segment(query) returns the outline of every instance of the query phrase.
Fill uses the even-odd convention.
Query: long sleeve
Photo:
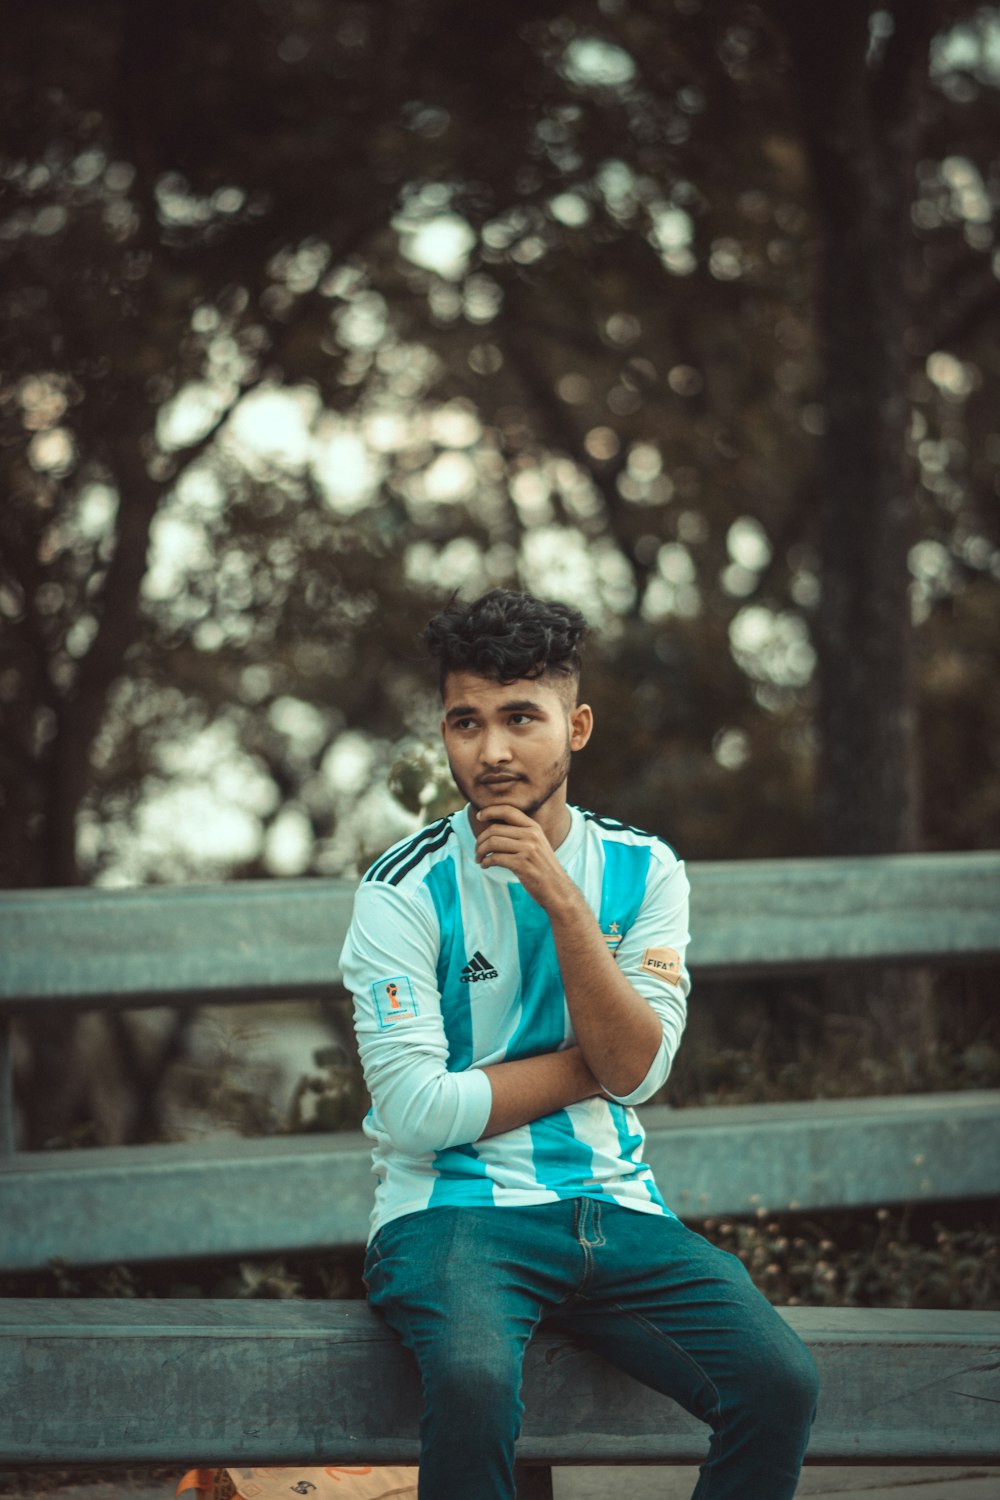
[[[433,908],[422,892],[402,892],[382,882],[367,882],[358,889],[351,926],[340,960],[345,983],[354,996],[356,1033],[363,1070],[378,1121],[395,1148],[408,1156],[421,1156],[476,1141],[484,1131],[493,1101],[489,1080],[481,1070],[448,1071],[449,1050],[441,1014],[441,998],[437,980],[438,936]]]
[[[689,886],[684,866],[671,855],[653,859],[641,908],[616,952],[616,962],[629,981],[654,1010],[661,1024],[661,1042],[644,1079],[628,1096],[616,1096],[617,1102],[628,1105],[639,1104],[650,1098],[665,1083],[685,1027],[690,979],[684,960],[689,937],[688,926]]]

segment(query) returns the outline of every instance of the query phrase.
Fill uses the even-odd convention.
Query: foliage
[[[831,1007],[829,988],[821,978],[813,980],[699,983],[692,998],[685,1037],[663,1091],[663,1100],[677,1107],[859,1097],[1000,1087],[1000,1022],[994,1001],[999,974],[995,965],[974,971],[951,971],[933,975],[928,1001],[935,1024],[932,1038],[900,1038],[899,1006],[885,1005],[885,1012]]]
[[[819,1221],[770,1218],[763,1210],[755,1220],[707,1221],[702,1227],[710,1241],[739,1256],[762,1292],[779,1305],[993,1309],[1000,1307],[1000,1241],[995,1226],[953,1229],[936,1222],[922,1235],[912,1233],[908,1213],[881,1208],[872,1216],[842,1216],[831,1226]]]
[[[918,1210],[893,1208],[822,1215],[770,1215],[763,1209],[755,1216],[696,1222],[693,1226],[713,1243],[741,1258],[761,1292],[778,1305],[1000,1309],[1000,1223],[979,1205]],[[47,1272],[0,1275],[0,1296],[342,1298],[363,1296],[360,1253],[310,1254],[255,1260],[177,1263],[89,1268],[55,1265]]]
[[[573,784],[577,800],[667,836],[688,858],[995,844],[1000,836],[998,741],[997,316],[994,9],[952,0],[807,8],[788,0],[514,0],[498,9],[452,0],[43,1],[9,20],[0,61],[0,485],[0,885],[35,885],[344,873],[414,825],[385,788],[392,766],[434,734],[437,707],[415,639],[423,619],[450,589],[508,582],[579,600],[598,627],[586,684],[599,726]],[[25,1030],[32,1140],[66,1134],[66,1047]]]
[[[366,848],[365,827],[391,816],[358,795],[434,717],[412,640],[423,613],[450,587],[508,580],[581,598],[602,630],[589,687],[608,728],[591,750],[581,797],[671,835],[691,855],[805,851],[817,846],[815,650],[868,661],[868,699],[896,692],[869,639],[821,640],[821,501],[843,464],[824,456],[828,354],[821,286],[832,220],[814,159],[819,104],[839,107],[823,18],[786,4],[515,3],[493,13],[449,0],[280,0],[202,5],[48,2],[8,26],[0,82],[6,141],[3,179],[4,643],[3,881],[16,884],[341,870]],[[926,783],[936,792],[960,748],[972,815],[937,795],[929,803],[930,837],[944,844],[996,841],[995,724],[978,685],[996,671],[995,381],[995,176],[989,10],[949,3],[878,7],[852,0],[830,19],[838,64],[859,99],[851,129],[870,128],[871,182],[898,181],[904,233],[904,366],[895,400],[916,485],[910,566],[873,559],[897,588],[911,581],[920,629]],[[879,331],[859,324],[846,332],[877,364]],[[864,238],[876,221],[852,210],[847,228]],[[336,748],[354,735],[353,770]]]

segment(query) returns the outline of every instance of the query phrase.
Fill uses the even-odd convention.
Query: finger
[[[518,870],[523,867],[522,862],[512,853],[496,852],[489,849],[478,858],[477,863],[486,870]]]
[[[477,840],[477,852],[481,854],[489,851],[515,853],[524,853],[536,848],[536,841],[530,837],[520,837],[512,830],[508,833],[502,833],[495,829],[490,829],[481,834]]]
[[[483,843],[478,844],[478,852],[481,856],[485,853],[528,853],[532,846],[519,838],[484,838]]]
[[[481,853],[491,850],[495,851],[516,852],[531,847],[527,840],[502,835],[491,831],[481,836],[477,841],[477,851]]]
[[[510,804],[496,804],[477,812],[477,819],[483,824],[487,826],[494,823],[504,823],[526,827],[535,827],[534,821],[520,809]]]

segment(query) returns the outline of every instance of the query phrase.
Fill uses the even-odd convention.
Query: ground
[[[860,1467],[844,1468],[817,1467],[805,1470],[798,1492],[799,1500],[814,1497],[818,1500],[1000,1500],[1000,1469],[919,1467],[897,1468]],[[0,1472],[0,1492],[9,1500],[34,1500],[40,1496],[62,1500],[171,1500],[184,1465],[178,1464],[177,1471],[132,1469],[119,1475],[106,1475],[98,1481],[64,1483],[65,1473]],[[698,1473],[693,1468],[581,1468],[571,1467],[555,1471],[555,1500],[688,1500]]]

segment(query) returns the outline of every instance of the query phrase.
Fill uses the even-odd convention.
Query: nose
[[[499,765],[510,760],[512,756],[509,740],[503,726],[488,726],[483,734],[480,743],[480,759],[484,764],[492,766]]]

